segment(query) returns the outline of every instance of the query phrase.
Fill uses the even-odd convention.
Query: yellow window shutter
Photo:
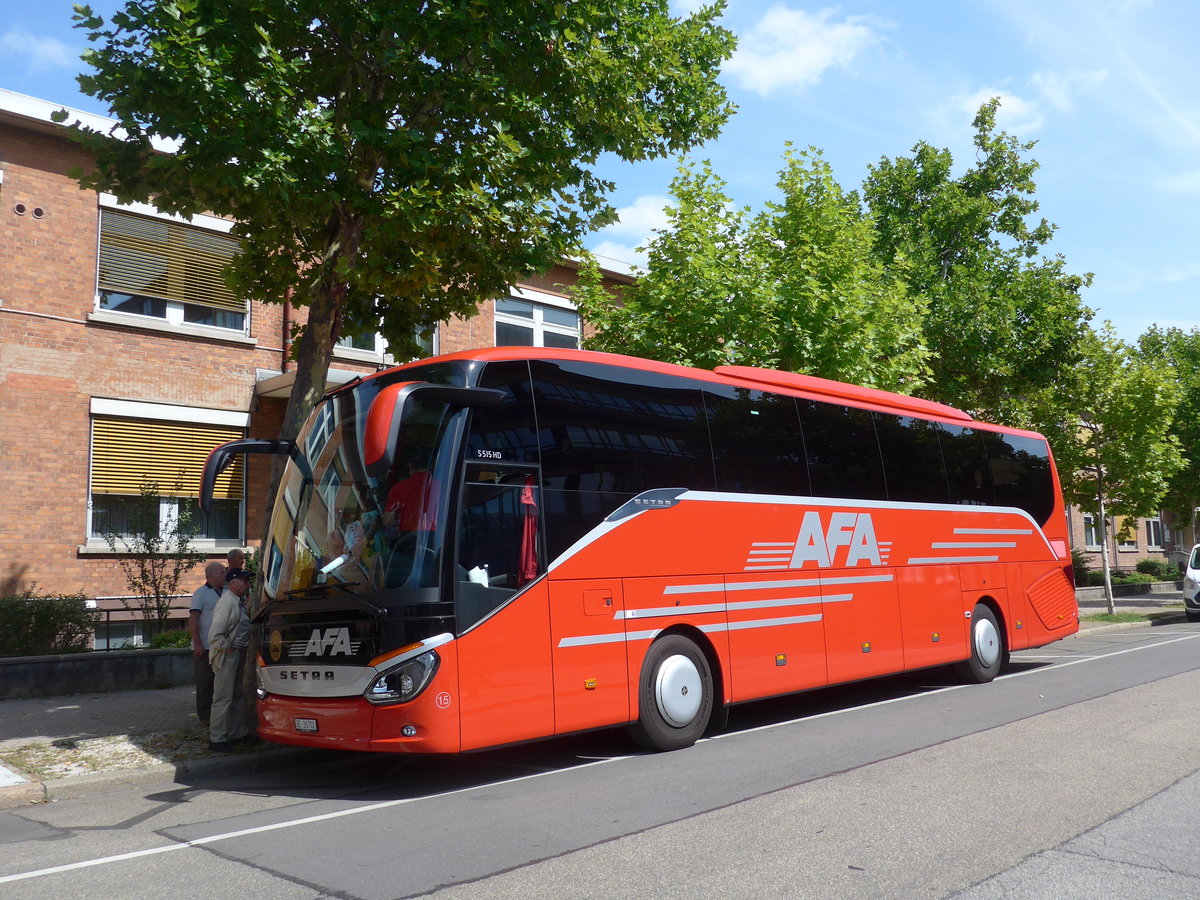
[[[233,427],[96,416],[93,421],[91,492],[136,495],[144,484],[153,484],[162,496],[198,497],[201,474],[209,452],[218,445],[245,436],[241,430]],[[218,477],[213,496],[218,499],[240,499],[243,495],[243,457],[239,457]]]
[[[229,236],[166,220],[106,209],[101,211],[99,290],[198,304],[239,313],[246,313],[247,303],[236,296],[225,282],[223,269],[238,254],[239,242]]]

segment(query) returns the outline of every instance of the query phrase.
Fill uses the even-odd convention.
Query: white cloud
[[[618,222],[598,231],[595,236],[600,239],[589,248],[593,253],[604,258],[600,259],[601,264],[610,267],[613,262],[645,266],[646,255],[636,249],[647,244],[654,230],[667,228],[669,221],[665,209],[671,202],[669,198],[661,195],[645,195],[638,198],[630,205],[617,208]]]
[[[814,13],[792,9],[780,4],[770,8],[749,33],[739,36],[739,47],[723,69],[739,86],[764,96],[778,89],[788,88],[798,90],[815,85],[826,70],[834,66],[846,68],[857,55],[880,41],[878,30],[889,24],[871,16],[848,16],[840,21],[833,21],[837,8],[826,8]]]
[[[644,269],[647,263],[647,258],[645,252],[641,252],[634,246],[609,240],[604,240],[588,249],[596,256],[601,267],[621,271],[628,271],[631,267],[636,266]]]
[[[1161,178],[1156,182],[1156,186],[1162,190],[1169,192],[1182,193],[1191,193],[1200,192],[1200,170],[1192,170]]]
[[[12,28],[0,36],[0,52],[9,58],[10,63],[15,60],[25,59],[29,72],[39,72],[57,69],[79,69],[80,62],[76,51],[56,38],[40,38],[22,29]]]
[[[1023,98],[1005,90],[984,87],[969,95],[960,95],[953,100],[955,108],[973,118],[981,106],[990,99],[996,97],[1000,98],[1000,106],[997,112],[997,125],[1000,130],[1008,131],[1019,138],[1024,138],[1027,134],[1040,128],[1043,122],[1043,116],[1037,103]]]
[[[1035,72],[1031,79],[1031,85],[1046,101],[1059,111],[1067,111],[1072,108],[1075,97],[1096,87],[1108,79],[1109,73],[1107,69],[1065,72],[1049,71]]]

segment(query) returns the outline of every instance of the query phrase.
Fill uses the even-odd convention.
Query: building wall
[[[1149,538],[1151,533],[1150,519],[1140,518],[1136,520],[1136,532],[1125,546],[1118,540],[1117,532],[1122,521],[1109,519],[1108,542],[1109,562],[1113,569],[1133,571],[1139,561],[1146,559],[1162,560],[1177,565],[1184,560],[1196,539],[1188,523],[1179,523],[1166,511],[1161,516],[1163,540],[1158,544],[1152,544]],[[1072,548],[1082,553],[1090,570],[1099,571],[1104,567],[1100,545],[1089,540],[1085,511],[1073,506],[1069,513]]]
[[[88,158],[52,126],[0,109],[0,380],[0,407],[4,416],[0,444],[0,597],[36,583],[40,591],[84,592],[91,596],[119,596],[129,592],[116,556],[106,548],[87,546],[92,401],[98,397],[249,414],[248,437],[276,437],[280,431],[286,400],[255,395],[260,380],[288,370],[285,320],[305,322],[306,310],[286,310],[282,304],[250,304],[248,333],[210,334],[96,312],[99,197],[81,189],[67,171],[88,166]],[[441,324],[437,347],[442,354],[495,344],[494,302],[484,302],[476,317]],[[268,456],[247,457],[244,543],[256,546],[264,528],[272,461]],[[575,280],[575,269],[564,264],[519,286],[561,296]],[[343,372],[363,374],[375,371],[384,360],[369,353],[338,351],[332,365]],[[226,544],[208,544],[211,557],[223,558]],[[199,568],[188,575],[189,589],[202,581]]]

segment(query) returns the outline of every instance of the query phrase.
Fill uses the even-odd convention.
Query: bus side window
[[[981,433],[977,430],[961,426],[941,424],[941,443],[946,463],[952,503],[971,505],[994,505],[995,500],[989,466]]]
[[[713,386],[705,390],[704,397],[713,449],[716,486],[721,491],[802,496],[811,494],[804,444],[794,398],[741,388]]]
[[[1044,524],[1054,508],[1053,481],[1050,471],[1049,450],[1045,441],[1021,436],[983,432],[997,505],[1017,507],[1026,511],[1040,524]]]
[[[546,488],[617,493],[631,496],[653,488],[675,487],[713,489],[713,470],[706,417],[700,391],[694,383],[677,378],[665,378],[654,373],[581,361],[533,361],[532,366],[544,481]]]
[[[536,464],[538,460],[538,441],[527,361],[518,360],[487,363],[477,386],[504,391],[508,396],[499,406],[492,408],[478,408],[473,410],[466,454],[467,461],[512,462]]]
[[[938,424],[918,418],[876,413],[875,420],[886,471],[888,497],[890,501],[933,503],[948,503],[950,498],[946,469],[940,445]]]
[[[882,459],[872,414],[865,410],[822,402],[802,400],[798,402],[813,496],[884,500],[887,496]]]

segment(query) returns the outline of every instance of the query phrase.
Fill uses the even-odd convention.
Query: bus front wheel
[[[987,605],[977,604],[972,613],[970,631],[970,658],[956,666],[957,672],[963,680],[973,683],[986,683],[992,681],[1000,672],[1007,658],[1003,636],[994,613]]]
[[[661,751],[685,748],[694,744],[704,732],[712,715],[714,691],[711,669],[704,653],[694,642],[681,635],[671,634],[653,642],[643,663],[639,689],[639,719],[627,729],[635,741],[646,749]]]

